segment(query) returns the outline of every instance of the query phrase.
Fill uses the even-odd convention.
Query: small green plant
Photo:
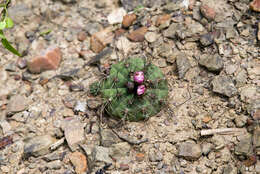
[[[5,36],[3,30],[4,32],[4,29],[12,28],[14,24],[11,18],[9,16],[8,18],[8,13],[7,8],[10,2],[10,0],[7,0],[2,3],[0,3],[0,8],[3,8],[1,12],[0,23],[0,37],[2,45],[8,50],[14,54],[18,56],[21,56],[21,54],[10,44]]]
[[[90,93],[94,95],[100,94],[103,99],[106,112],[111,116],[121,119],[132,121],[137,121],[145,119],[158,113],[166,103],[167,98],[168,94],[168,88],[167,81],[160,69],[156,66],[150,63],[147,63],[144,59],[138,58],[131,58],[112,65],[109,76],[103,80],[101,80],[90,85]]]
[[[134,13],[138,13],[140,10],[144,8],[144,6],[142,5],[138,5],[138,6],[134,8]]]

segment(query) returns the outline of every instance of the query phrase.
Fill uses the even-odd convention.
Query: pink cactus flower
[[[144,75],[143,71],[138,71],[134,73],[134,81],[139,84],[142,84],[144,81]]]
[[[137,95],[141,95],[145,93],[144,92],[146,91],[146,89],[145,85],[139,85],[137,88]]]

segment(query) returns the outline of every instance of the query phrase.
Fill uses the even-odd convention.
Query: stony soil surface
[[[134,0],[94,0],[13,0],[9,9],[10,15],[15,22],[15,27],[5,32],[8,38],[24,56],[19,59],[1,47],[0,58],[0,173],[17,174],[63,174],[82,173],[101,174],[109,173],[118,174],[184,174],[188,173],[219,174],[253,174],[260,173],[260,129],[258,123],[260,116],[260,87],[259,14],[256,2],[250,6],[250,0],[148,0],[144,1]],[[103,114],[102,99],[89,95],[89,85],[94,81],[105,77],[110,66],[116,62],[134,56],[139,56],[152,62],[161,68],[168,80],[170,90],[167,105],[159,114],[141,122],[125,122],[111,118]]]

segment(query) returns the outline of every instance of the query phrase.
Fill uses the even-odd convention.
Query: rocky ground
[[[260,130],[258,122],[260,118],[260,56],[259,45],[260,35],[259,0],[252,3],[248,0],[148,0],[144,1],[112,0],[81,0],[13,0],[9,9],[9,14],[15,23],[15,27],[5,32],[8,38],[24,56],[19,59],[1,47],[0,72],[0,148],[0,173],[21,174],[33,174],[37,173],[52,174],[81,174],[85,173],[98,174],[112,173],[169,174],[199,173],[208,174],[253,174],[260,173]],[[89,86],[93,81],[103,78],[110,66],[116,62],[134,56],[138,56],[149,60],[161,68],[168,80],[170,90],[167,105],[159,114],[141,122],[119,122],[102,114],[102,99],[89,95]]]

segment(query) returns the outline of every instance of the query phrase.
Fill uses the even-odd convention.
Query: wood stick
[[[226,134],[241,133],[246,132],[246,129],[244,128],[218,128],[220,129],[215,129],[201,130],[201,136],[204,136],[216,134]]]

